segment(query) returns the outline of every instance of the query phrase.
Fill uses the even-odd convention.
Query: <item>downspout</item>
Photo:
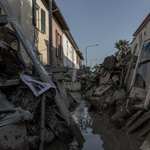
[[[53,66],[53,49],[52,38],[53,40],[52,31],[52,0],[49,0],[49,62],[50,66]]]

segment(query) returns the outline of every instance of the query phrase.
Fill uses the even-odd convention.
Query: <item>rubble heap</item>
[[[118,128],[124,130],[128,134],[137,139],[144,142],[140,149],[145,150],[146,146],[147,147],[150,140],[150,127],[149,125],[150,121],[149,92],[149,81],[147,72],[149,63],[145,58],[146,57],[148,58],[146,53],[150,52],[149,51],[149,46],[150,42],[144,46],[143,50],[142,50],[140,59],[134,56],[134,53],[127,56],[122,60],[118,61],[115,56],[110,56],[105,58],[103,63],[100,66],[98,75],[95,78],[96,81],[94,86],[88,90],[85,94],[86,98],[92,103],[93,108],[97,110],[102,115],[105,113],[109,114],[111,118],[111,121],[115,123]],[[143,63],[140,62],[144,59]]]
[[[64,72],[56,72],[53,79],[52,73],[45,70],[43,66],[40,62],[31,44],[18,21],[17,20],[7,1],[1,1],[1,5],[4,10],[5,15],[0,15],[0,17],[4,18],[5,23],[0,24],[0,31],[5,30],[4,35],[0,42],[0,134],[1,138],[0,143],[0,149],[14,149],[21,150],[38,149],[43,150],[45,146],[49,144],[57,138],[65,143],[69,143],[75,138],[79,144],[79,145],[83,145],[84,140],[82,135],[79,129],[73,119],[68,109],[69,105],[68,99],[62,80],[61,76]],[[25,51],[29,57],[33,67],[29,67],[27,68],[21,56],[18,51],[13,48],[4,42],[9,43],[9,37],[5,25],[9,23],[8,18],[12,20],[11,25],[14,31],[25,50]],[[57,70],[62,69],[55,68]],[[31,69],[34,68],[34,71]]]
[[[30,149],[38,149],[40,144],[41,120],[41,112],[42,94],[45,93],[45,106],[46,104],[45,113],[45,126],[44,130],[45,134],[44,139],[44,144],[47,145],[49,144],[58,137],[62,141],[65,143],[71,142],[73,136],[68,126],[60,112],[54,101],[56,94],[55,89],[55,85],[43,83],[44,82],[38,81],[33,77],[26,75],[25,64],[22,58],[16,50],[2,41],[0,41],[0,58],[1,56],[0,65],[0,91],[1,89],[0,96],[0,104],[1,102],[0,109],[0,130],[7,128],[8,131],[10,129],[6,125],[19,123],[27,123],[27,132],[24,136],[26,142],[30,144]],[[4,140],[1,141],[3,146]]]

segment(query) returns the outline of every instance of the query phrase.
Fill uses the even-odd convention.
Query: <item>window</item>
[[[142,34],[140,34],[139,37],[139,49],[141,47],[142,41]]]
[[[72,60],[74,63],[74,50],[72,46]]]
[[[41,30],[44,34],[46,31],[45,22],[46,24],[45,16],[45,12],[42,8],[41,11]]]
[[[146,36],[146,30],[144,33],[144,36]]]
[[[58,42],[58,31],[56,29],[56,54],[57,58],[59,55]]]
[[[62,36],[60,36],[60,58],[61,60],[63,55],[62,46]]]
[[[36,7],[36,26],[39,30],[40,28],[40,19],[39,15],[40,11],[39,13],[40,9],[40,8],[37,4]]]

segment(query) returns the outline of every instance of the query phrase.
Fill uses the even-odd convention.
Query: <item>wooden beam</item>
[[[20,79],[16,79],[14,80],[0,80],[0,87],[12,86],[16,85],[20,85],[21,84],[21,80]]]

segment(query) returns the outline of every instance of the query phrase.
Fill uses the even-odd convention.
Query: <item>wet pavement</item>
[[[73,109],[72,111],[72,115],[74,119],[81,131],[84,137],[85,141],[83,147],[79,147],[78,143],[75,141],[68,145],[64,145],[63,143],[58,140],[53,143],[50,147],[45,149],[47,150],[139,150],[139,146],[143,143],[138,140],[127,135],[124,131],[118,130],[114,124],[110,122],[110,118],[109,115],[105,114],[102,117],[98,112],[92,111],[88,111],[88,109],[90,104],[91,103],[86,100],[80,100],[80,103],[77,108]]]

